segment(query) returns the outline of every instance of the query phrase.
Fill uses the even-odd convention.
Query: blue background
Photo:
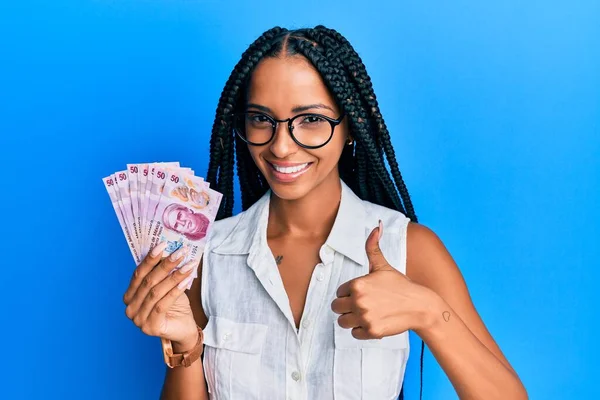
[[[527,387],[532,399],[598,399],[598,344],[592,333],[598,320],[600,157],[600,3],[596,1],[499,1],[409,2],[305,1],[286,6],[278,2],[164,0],[28,1],[0,1],[0,148],[4,182],[2,193],[5,239],[0,284],[3,308],[1,336],[3,341],[2,399],[149,399],[158,397],[164,372],[159,341],[143,335],[125,316],[121,297],[134,266],[100,178],[130,163],[152,160],[178,160],[205,175],[207,165],[209,136],[218,98],[231,69],[253,39],[272,26],[301,27],[323,23],[340,31],[351,41],[367,65],[419,218],[441,237],[463,271],[480,314]],[[454,399],[457,395],[429,352],[425,357],[424,399]],[[418,399],[418,338],[414,337],[406,381],[407,399]]]

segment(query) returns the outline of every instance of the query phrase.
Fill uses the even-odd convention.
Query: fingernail
[[[379,220],[379,224],[378,237],[378,241],[380,241],[382,236],[383,236],[383,225],[381,220]]]
[[[156,257],[162,253],[166,248],[168,245],[168,241],[164,241],[162,242],[156,246],[155,246],[151,252],[152,257]]]
[[[184,274],[188,272],[195,266],[196,262],[197,261],[193,260],[183,265],[179,270],[180,274]]]
[[[189,276],[178,284],[178,287],[180,290],[185,288],[190,284],[193,279],[193,276]]]
[[[187,251],[187,246],[183,246],[170,255],[169,260],[172,262],[176,261],[180,259],[184,256]]]

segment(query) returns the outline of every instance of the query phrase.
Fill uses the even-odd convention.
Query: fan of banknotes
[[[188,247],[187,256],[179,265],[200,259],[204,250],[207,233],[215,219],[222,198],[222,194],[209,188],[209,183],[194,175],[194,171],[189,168],[181,167],[178,162],[162,163],[128,164],[126,170],[117,172],[103,179],[105,186],[135,262],[139,264],[153,247],[164,241],[169,242],[162,256],[166,256],[183,246]],[[197,265],[192,275],[197,278]]]
[[[126,170],[120,171],[102,179],[109,195],[115,212],[136,264],[139,264],[152,248],[165,240],[169,243],[163,253],[163,258],[185,245],[188,249],[186,257],[181,261],[180,266],[188,262],[197,261],[187,290],[191,287],[191,283],[197,276],[199,263],[205,247],[207,234],[216,216],[223,194],[211,189],[203,178],[195,176],[193,170],[180,166],[178,162],[128,164]],[[171,342],[161,338],[165,363],[173,352]]]

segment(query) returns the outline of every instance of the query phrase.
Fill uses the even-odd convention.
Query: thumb
[[[369,272],[371,273],[379,270],[386,269],[390,267],[381,250],[379,246],[379,241],[383,233],[383,225],[380,219],[379,226],[373,230],[367,239],[366,244],[366,252],[368,257],[369,263]]]

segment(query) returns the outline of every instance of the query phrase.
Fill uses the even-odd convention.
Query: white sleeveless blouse
[[[245,212],[217,222],[213,226],[204,253],[201,294],[203,308],[209,320],[204,332],[205,351],[203,364],[211,399],[317,400],[326,399],[352,400],[356,399],[381,400],[395,399],[399,394],[409,353],[408,332],[376,340],[359,340],[352,337],[350,330],[341,328],[337,323],[337,315],[331,309],[331,303],[336,297],[337,288],[345,282],[368,273],[368,262],[364,243],[381,218],[385,228],[380,246],[385,257],[399,271],[406,273],[406,233],[409,220],[402,213],[359,199],[343,181],[341,201],[332,231],[319,252],[321,263],[317,264],[311,278],[299,330],[296,329],[289,302],[274,258],[268,246],[266,233],[269,210],[270,191]]]

